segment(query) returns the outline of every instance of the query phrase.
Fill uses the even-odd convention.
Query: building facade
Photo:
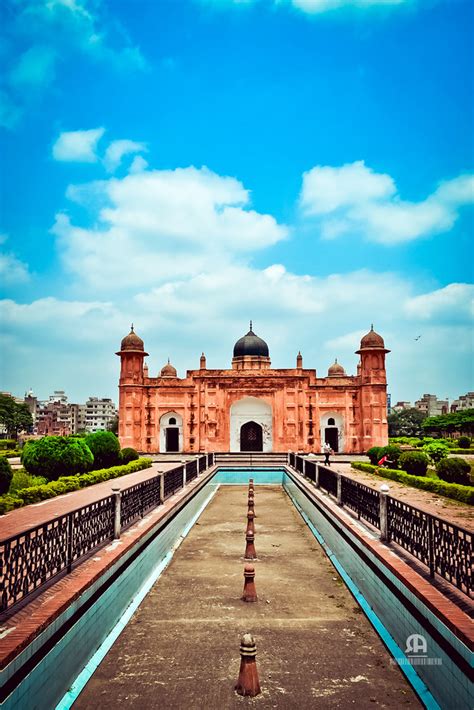
[[[168,362],[157,377],[150,377],[145,358],[144,342],[133,330],[123,339],[118,354],[121,361],[119,388],[119,438],[123,447],[130,446],[144,452],[263,451],[283,451],[319,452],[326,441],[336,452],[359,453],[375,445],[385,445],[388,441],[385,357],[388,352],[381,337],[373,329],[362,338],[359,351],[360,359],[356,375],[347,375],[337,360],[329,369],[326,377],[318,377],[315,369],[304,369],[302,355],[298,353],[295,367],[288,369],[272,369],[267,344],[253,332],[251,323],[250,331],[235,343],[231,369],[207,369],[205,355],[201,355],[199,369],[187,371],[185,378],[179,378],[175,368]]]
[[[428,417],[443,415],[448,413],[449,409],[449,404],[448,400],[439,400],[436,395],[430,394],[423,394],[420,400],[415,402],[415,408],[424,413]]]

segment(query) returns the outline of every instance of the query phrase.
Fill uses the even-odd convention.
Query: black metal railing
[[[342,505],[348,507],[356,513],[359,519],[361,518],[365,520],[375,527],[380,529],[380,494],[376,490],[344,476],[341,476],[341,499]]]
[[[183,487],[183,464],[175,468],[133,485],[118,492],[29,529],[7,539],[0,540],[0,612],[6,611],[64,572],[71,571],[72,565],[84,558],[93,550],[117,536],[116,519],[116,506],[120,504],[120,522],[118,533],[159,505],[168,497]],[[207,454],[186,464],[187,481],[194,479],[213,462],[213,454]],[[162,476],[164,492],[163,501],[160,493]]]
[[[289,453],[289,463],[294,469],[304,474],[318,486],[336,498],[339,504],[352,510],[360,518],[380,530],[382,538],[388,543],[393,542],[418,560],[428,568],[431,576],[438,575],[452,584],[468,596],[474,597],[473,564],[473,541],[474,533],[399,500],[380,492],[326,466],[311,461],[295,454]],[[383,514],[383,506],[387,508]]]
[[[194,479],[198,476],[198,462],[195,458],[195,460],[189,461],[186,465],[186,481],[188,482]]]

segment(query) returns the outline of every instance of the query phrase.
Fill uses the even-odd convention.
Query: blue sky
[[[61,387],[76,401],[93,394],[117,398],[118,359],[113,354],[133,321],[149,352],[150,374],[156,374],[169,356],[181,375],[197,366],[203,349],[212,368],[229,366],[233,344],[253,318],[256,332],[267,340],[274,366],[291,367],[300,348],[306,365],[323,376],[336,355],[350,374],[355,373],[359,340],[373,322],[392,352],[388,360],[389,389],[394,399],[417,399],[424,391],[453,398],[473,388],[473,264],[472,3],[461,0],[192,0],[145,2],[90,0],[8,0],[1,5],[3,33],[0,49],[4,70],[0,98],[1,143],[0,266],[3,284],[0,389],[20,394],[31,386],[41,398]]]

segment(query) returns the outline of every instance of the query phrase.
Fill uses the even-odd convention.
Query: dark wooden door
[[[247,451],[263,451],[263,431],[261,425],[253,421],[251,421],[242,425],[240,433],[240,449],[242,452]]]
[[[325,430],[325,442],[329,443],[334,452],[338,452],[338,427],[326,427]]]
[[[179,427],[168,427],[166,430],[166,452],[179,452]]]

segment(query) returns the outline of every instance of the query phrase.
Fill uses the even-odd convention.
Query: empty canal
[[[361,610],[281,486],[256,486],[256,582],[258,603],[242,602],[247,494],[246,486],[221,486],[168,565],[74,703],[75,708],[157,707],[166,708],[235,708],[245,703],[265,708],[423,707]],[[239,640],[245,631],[253,634],[257,644],[257,658],[262,694],[254,699],[237,697],[233,689],[239,670]]]

